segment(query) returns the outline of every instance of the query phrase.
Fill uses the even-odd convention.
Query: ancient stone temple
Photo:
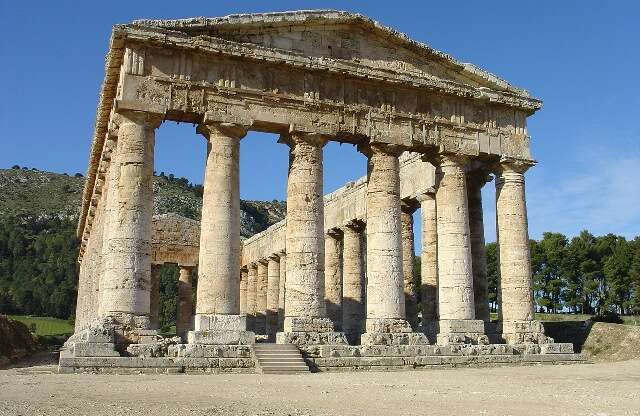
[[[392,368],[477,364],[579,361],[570,344],[553,343],[534,316],[525,196],[525,172],[534,165],[525,119],[541,107],[541,100],[474,65],[465,63],[358,14],[334,11],[300,11],[175,20],[141,20],[113,27],[99,102],[78,235],[81,240],[76,332],[66,345],[59,364],[62,371],[98,370],[171,371],[258,371],[268,342],[297,347],[311,369]],[[190,122],[208,143],[201,223],[173,215],[153,217],[154,131],[164,121]],[[239,154],[241,140],[250,130],[277,133],[289,152],[286,219],[242,243],[240,239]],[[368,175],[328,195],[323,192],[323,146],[329,141],[354,144],[367,159]],[[496,219],[500,261],[499,320],[489,319],[481,189],[492,180],[496,187]],[[158,334],[159,264],[179,264],[177,338],[164,338]],[[414,259],[413,212],[421,208],[421,288],[415,287],[412,270]],[[192,304],[193,274],[197,268],[196,304]]]

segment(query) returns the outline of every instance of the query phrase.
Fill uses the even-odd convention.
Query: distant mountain
[[[15,168],[9,169],[0,169],[0,217],[13,217],[17,216],[71,218],[78,217],[85,179],[80,173],[72,176],[33,169]],[[202,186],[191,184],[184,178],[180,178],[163,174],[154,177],[154,214],[176,213],[199,221],[202,204]],[[286,213],[286,205],[284,201],[241,201],[241,236],[247,238],[265,229],[269,226],[283,219]]]

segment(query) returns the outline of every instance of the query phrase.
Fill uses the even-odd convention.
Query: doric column
[[[179,266],[179,277],[177,287],[177,304],[176,327],[176,334],[184,340],[186,340],[187,334],[192,328],[193,304],[192,277],[192,268],[185,266]]]
[[[475,309],[473,295],[473,280],[465,168],[467,160],[463,157],[455,155],[441,155],[436,170],[436,182],[438,187],[436,195],[437,213],[438,280],[439,326],[438,342],[443,344],[454,343],[487,343],[488,339],[484,334],[484,322],[475,319]]]
[[[496,217],[500,270],[500,287],[502,330],[505,341],[512,344],[527,342],[543,343],[547,342],[541,323],[533,320],[533,297],[525,191],[524,173],[533,163],[529,161],[523,161],[503,159],[497,168],[496,175]]]
[[[266,335],[266,325],[267,303],[268,273],[268,260],[265,259],[258,262],[257,269],[256,292],[256,302],[254,332],[257,334]]]
[[[399,150],[383,145],[373,145],[364,151],[368,157],[368,184],[366,197],[367,217],[366,235],[367,239],[367,249],[366,332],[361,338],[362,344],[387,344],[408,341],[410,335],[415,335],[417,343],[419,338],[424,338],[423,334],[411,334],[411,327],[405,318],[404,295],[404,282],[402,266],[402,252],[400,204]]]
[[[278,255],[272,255],[268,260],[268,277],[266,303],[266,334],[271,341],[275,341],[276,334],[278,331],[278,316],[279,294],[280,266]]]
[[[257,283],[257,263],[252,263],[248,265],[247,282],[247,329],[255,332],[256,302],[257,294],[256,295]]]
[[[339,230],[333,229],[328,232],[325,236],[325,298],[327,315],[332,321],[336,330],[341,330],[342,324],[342,296],[343,298],[342,285],[343,274],[342,267],[342,234]]]
[[[417,197],[421,207],[421,241],[421,293],[423,326],[427,332],[431,332],[434,337],[437,331],[436,325],[438,318],[438,281],[437,258],[437,214],[435,192],[429,192]]]
[[[241,268],[240,275],[240,314],[247,315],[247,292],[248,268],[244,267],[245,268]]]
[[[159,329],[160,325],[159,313],[160,311],[160,279],[161,265],[157,264],[151,264],[150,297],[150,328],[155,330]]]
[[[103,314],[112,317],[127,328],[138,329],[149,329],[151,260],[151,236],[153,205],[153,174],[155,130],[161,123],[162,117],[148,113],[131,111],[124,111],[118,114],[119,121],[116,162],[112,166],[117,173],[109,198],[109,226],[106,251],[104,276],[101,283],[101,310]],[[135,342],[135,330],[129,339]]]
[[[490,317],[488,293],[487,268],[483,218],[482,195],[481,190],[485,183],[493,179],[481,170],[472,172],[467,175],[467,190],[469,215],[470,238],[472,257],[472,265],[474,296],[475,318],[486,322],[490,322]]]
[[[246,135],[246,129],[240,126],[223,123],[200,124],[197,131],[207,139],[207,158],[205,170],[199,256],[195,331],[246,331],[246,317],[240,314],[238,267],[240,263],[240,206],[239,183],[239,154],[240,140]]]
[[[343,232],[343,283],[342,320],[343,330],[347,339],[351,344],[355,344],[359,343],[361,334],[364,332],[365,312],[365,284],[364,273],[365,271],[363,253],[363,238],[364,224],[357,222],[351,222],[344,227]]]
[[[326,141],[322,137],[308,134],[292,134],[280,139],[290,146],[289,171],[287,187],[287,209],[286,242],[287,257],[286,266],[286,279],[285,316],[283,332],[278,334],[278,343],[294,342],[304,343],[308,340],[317,343],[334,343],[340,340],[334,340],[333,323],[326,316],[324,293],[324,226],[322,149]]]
[[[279,288],[278,311],[278,331],[282,331],[283,329],[285,313],[285,301],[286,279],[286,253],[282,252],[279,255],[280,274],[279,279]]]
[[[403,201],[401,204],[401,227],[402,249],[402,258],[404,285],[404,292],[405,314],[407,320],[414,329],[418,327],[417,304],[417,298],[413,273],[415,252],[414,251],[413,214],[416,208],[413,204],[407,203]]]

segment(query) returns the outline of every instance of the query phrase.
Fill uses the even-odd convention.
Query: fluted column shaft
[[[278,331],[282,331],[283,329],[285,313],[285,306],[286,276],[286,253],[280,253],[279,256],[280,273],[279,280],[278,312]]]
[[[438,276],[437,253],[437,214],[435,193],[427,193],[419,197],[421,208],[421,219],[422,223],[421,232],[422,237],[421,254],[421,288],[423,324],[431,323],[438,320]]]
[[[238,267],[240,260],[240,206],[239,183],[239,152],[240,140],[246,133],[245,129],[235,125],[219,124],[202,124],[197,130],[207,138],[207,158],[205,174],[201,226],[195,330],[216,329],[209,327],[217,321],[210,319],[213,315],[240,315]]]
[[[342,233],[335,230],[333,230],[325,235],[325,296],[327,315],[333,322],[337,331],[342,327],[342,300],[343,296],[342,285],[343,274],[342,265]]]
[[[400,183],[398,154],[381,147],[371,147],[368,164],[368,183],[366,199],[367,213],[367,224],[366,228],[367,242],[367,262],[366,266],[367,274],[367,320],[366,324],[367,332],[380,332],[379,320],[390,319],[405,319],[404,294],[404,282],[402,266],[402,251],[400,209]]]
[[[112,167],[118,171],[115,183],[110,184],[117,186],[109,199],[110,216],[104,276],[101,286],[101,312],[127,322],[132,327],[149,328],[151,257],[151,233],[153,209],[153,175],[155,130],[161,122],[160,117],[140,112],[127,111],[119,114],[119,121],[116,164]]]
[[[342,320],[343,330],[350,343],[357,343],[364,330],[365,314],[365,289],[363,249],[363,237],[362,233],[364,229],[363,224],[358,223],[354,223],[346,226],[343,230],[343,287]]]
[[[501,313],[503,321],[529,321],[533,319],[533,301],[532,282],[525,191],[524,172],[529,165],[519,166],[515,164],[504,163],[501,166],[496,179],[496,203],[497,231],[499,250],[501,303]]]
[[[467,179],[467,189],[469,213],[470,238],[472,257],[472,264],[474,295],[475,318],[480,319],[486,322],[490,322],[490,317],[488,293],[487,268],[483,217],[482,196],[481,189],[487,181],[492,179],[483,172],[472,172]]]
[[[436,195],[437,211],[438,256],[438,268],[439,316],[441,320],[462,320],[475,318],[475,309],[473,297],[473,280],[468,210],[466,186],[465,160],[452,156],[444,156],[437,170],[438,182],[438,187]]]
[[[287,257],[286,264],[286,287],[284,332],[293,332],[306,329],[304,325],[298,327],[296,323],[315,318],[326,318],[324,294],[324,250],[323,165],[322,150],[325,140],[309,135],[298,135],[285,138],[290,147],[289,170],[287,189],[287,215],[286,238]]]
[[[177,304],[176,327],[176,334],[184,340],[188,331],[192,329],[193,303],[192,276],[192,268],[185,266],[179,266],[179,277],[177,287]]]
[[[267,306],[266,317],[266,333],[270,340],[275,340],[276,334],[278,330],[278,315],[280,268],[279,257],[274,255],[268,259],[268,276],[266,306]]]
[[[254,330],[255,334],[266,334],[267,297],[268,281],[268,260],[263,260],[258,262],[257,270],[256,293],[256,308]]]
[[[414,261],[415,254],[414,249],[413,216],[414,208],[403,203],[401,210],[402,258],[404,285],[405,314],[407,319],[413,328],[416,328],[418,324],[417,309],[417,297],[413,275]]]
[[[159,313],[160,311],[160,287],[161,265],[151,264],[151,274],[150,297],[150,329],[159,329],[160,325]]]
[[[253,263],[248,266],[247,283],[247,330],[255,330],[256,306],[257,292],[256,294],[257,284],[257,263]]]
[[[247,315],[247,297],[248,275],[248,269],[241,269],[240,276],[240,314]]]

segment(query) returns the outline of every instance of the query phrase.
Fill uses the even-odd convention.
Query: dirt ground
[[[55,368],[42,358],[28,363],[32,366],[0,371],[0,415],[155,415],[288,415],[297,416],[310,415],[537,415],[640,415],[640,360],[579,365],[431,370],[392,372],[325,373],[301,375],[62,375],[51,373]]]

